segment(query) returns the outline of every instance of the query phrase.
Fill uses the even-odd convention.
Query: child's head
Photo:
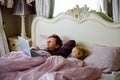
[[[83,60],[84,59],[89,55],[89,51],[87,49],[79,47],[80,46],[75,46],[72,50],[71,57]]]

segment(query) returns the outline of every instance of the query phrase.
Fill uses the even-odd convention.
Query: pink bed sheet
[[[98,68],[86,67],[81,67],[75,64],[60,56],[54,56],[34,57],[30,57],[26,55],[22,52],[12,52],[0,58],[0,80],[96,80],[101,77],[102,71],[102,70]]]

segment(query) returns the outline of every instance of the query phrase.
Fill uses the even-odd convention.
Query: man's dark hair
[[[60,46],[61,48],[62,44],[62,41],[60,37],[58,35],[54,34],[48,37],[49,38],[55,38],[56,40],[56,44]]]

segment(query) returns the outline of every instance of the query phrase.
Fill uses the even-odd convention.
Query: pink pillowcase
[[[44,35],[40,35],[39,39],[38,46],[40,49],[46,49],[46,45],[48,37],[49,36]]]
[[[98,67],[102,69],[104,71],[102,72],[108,73],[114,71],[120,70],[120,47],[109,47],[105,46],[93,45],[91,51],[91,55],[87,57],[84,61],[85,62],[85,66],[89,66]]]

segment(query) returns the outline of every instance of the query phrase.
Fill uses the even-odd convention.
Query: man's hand
[[[35,47],[31,47],[30,49],[35,50],[39,50],[41,49],[37,46],[33,46]]]

